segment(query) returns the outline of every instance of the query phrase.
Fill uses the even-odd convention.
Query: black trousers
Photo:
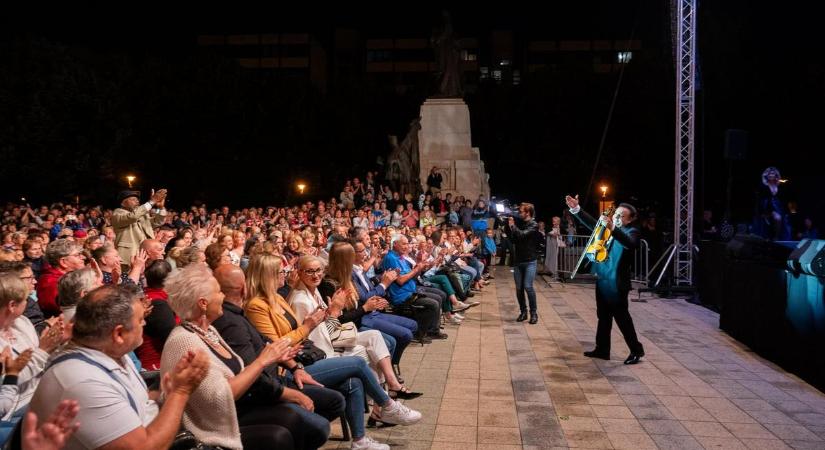
[[[405,301],[405,303],[393,307],[393,313],[416,320],[418,327],[418,334],[422,335],[431,332],[436,332],[440,331],[440,322],[439,322],[441,307],[441,300],[429,296],[425,293],[416,292],[413,296]],[[406,308],[407,304],[418,307],[413,309]]]
[[[301,431],[302,421],[298,414],[282,404],[275,404],[270,406],[252,406],[237,410],[238,419],[242,443],[245,449],[265,450],[272,449],[301,449],[306,448],[304,442],[300,442],[302,435]]]
[[[622,334],[628,347],[632,353],[639,354],[644,354],[643,347],[638,340],[634,325],[628,309],[628,297],[629,291],[625,290],[619,291],[617,299],[610,298],[605,296],[597,284],[596,293],[597,315],[598,321],[596,337],[596,351],[610,353],[612,323],[614,318]]]

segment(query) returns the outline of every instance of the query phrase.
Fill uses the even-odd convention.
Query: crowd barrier
[[[590,235],[568,235],[563,238],[563,247],[559,247],[557,253],[557,267],[555,271],[568,280],[575,269],[575,268],[590,238]],[[647,286],[648,282],[648,275],[650,251],[648,244],[644,239],[641,239],[639,247],[634,251],[633,260],[633,272],[632,281],[642,286]],[[587,274],[590,272],[589,265],[589,261],[585,259],[578,271],[578,274]],[[552,253],[552,249],[548,246],[547,251]],[[546,269],[552,271],[551,267]]]

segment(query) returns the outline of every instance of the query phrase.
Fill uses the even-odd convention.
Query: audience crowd
[[[144,200],[136,190],[119,192],[115,209],[59,203],[38,207],[8,203],[3,210],[0,261],[0,345],[2,368],[0,441],[12,448],[259,448],[319,448],[329,437],[331,421],[340,420],[353,449],[389,449],[369,436],[369,428],[415,424],[423,415],[401,402],[422,395],[406,386],[402,369],[405,348],[447,338],[448,330],[461,324],[466,310],[480,304],[472,298],[485,287],[498,245],[506,236],[493,233],[494,219],[484,198],[467,199],[434,189],[415,198],[376,184],[374,173],[363,179],[348,180],[337,198],[287,207],[211,208],[204,204],[177,211],[165,208],[167,193],[163,188]]]

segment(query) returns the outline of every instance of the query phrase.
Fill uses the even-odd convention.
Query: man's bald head
[[[140,247],[143,250],[148,254],[148,260],[153,260],[164,259],[165,247],[159,240],[155,239],[147,239],[141,242]]]
[[[230,264],[222,264],[213,271],[213,275],[217,280],[224,295],[226,300],[241,306],[245,293],[245,277],[243,271],[237,266]]]

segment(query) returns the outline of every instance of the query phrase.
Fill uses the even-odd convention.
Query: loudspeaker
[[[785,268],[792,250],[791,248],[781,245],[757,235],[749,234],[736,234],[727,246],[728,257],[734,260],[746,260]]]
[[[748,132],[740,129],[728,129],[725,133],[724,158],[730,160],[743,160],[747,157],[748,137]]]
[[[810,275],[821,277],[825,277],[825,240],[802,239],[795,250],[793,250],[788,258],[788,265],[790,269],[798,273],[801,272]]]

